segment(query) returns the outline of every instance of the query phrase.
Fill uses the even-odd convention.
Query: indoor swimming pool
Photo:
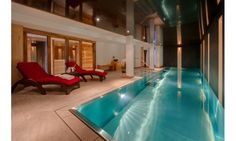
[[[108,93],[87,103],[78,106],[70,110],[74,114],[80,119],[85,122],[88,126],[99,134],[104,138],[108,140],[129,141],[224,141],[224,110],[213,91],[209,86],[207,82],[198,69],[182,69],[181,74],[182,78],[181,80],[182,84],[180,89],[177,86],[177,68],[167,68],[158,73],[152,73],[144,74],[142,78],[130,84]]]

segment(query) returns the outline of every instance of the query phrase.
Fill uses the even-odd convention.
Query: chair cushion
[[[96,75],[105,77],[107,74],[107,72],[104,72],[94,71],[94,75],[95,73]]]
[[[70,80],[64,79],[60,77],[47,74],[39,64],[35,62],[22,62],[17,64],[17,67],[25,79],[31,79],[42,84],[63,84],[67,86],[73,85],[81,81],[80,80],[78,77],[74,77],[74,78]]]
[[[69,61],[71,62],[67,62],[66,65],[68,67],[74,67],[75,69],[78,73],[82,73],[82,71],[84,71],[81,67],[77,65],[75,61]]]
[[[24,78],[28,79],[32,79],[35,80],[41,78],[47,77],[51,75],[47,74],[39,64],[35,62],[20,62],[22,63],[18,63],[17,66],[18,70],[20,71]]]
[[[76,66],[76,62],[74,61],[68,61],[70,62],[66,62],[66,67],[75,67]]]
[[[74,78],[70,80],[64,79],[58,76],[48,76],[50,77],[40,78],[36,80],[36,81],[42,84],[51,84],[49,83],[56,84],[63,84],[67,86],[75,85],[76,83],[80,82],[80,78],[78,77],[74,77]]]
[[[104,77],[107,75],[107,72],[103,72],[92,70],[84,70],[79,66],[75,63],[77,62],[71,61],[69,62],[67,62],[66,65],[68,67],[75,67],[75,69],[79,74],[84,75],[96,75]]]

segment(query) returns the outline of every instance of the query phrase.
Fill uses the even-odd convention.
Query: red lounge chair
[[[64,79],[58,76],[55,76],[47,74],[39,64],[35,62],[21,62],[17,64],[17,68],[21,74],[22,74],[23,78],[15,83],[12,87],[12,92],[14,92],[14,89],[18,86],[16,85],[20,84],[24,85],[24,87],[30,86],[34,86],[38,88],[40,90],[41,94],[46,94],[46,90],[41,86],[43,85],[52,84],[56,84],[61,85],[61,87],[65,90],[66,94],[68,94],[73,90],[74,86],[76,86],[80,87],[80,81],[79,77],[74,77],[73,79],[67,80],[69,79]]]
[[[69,62],[67,62],[66,65],[67,69],[69,67],[73,67],[75,68],[75,72],[69,73],[70,74],[77,76],[81,76],[85,82],[87,82],[86,78],[83,76],[87,75],[90,75],[93,80],[93,76],[98,76],[100,80],[101,81],[102,81],[106,78],[107,72],[101,72],[94,70],[84,70],[79,66],[75,63],[77,62],[71,61]]]

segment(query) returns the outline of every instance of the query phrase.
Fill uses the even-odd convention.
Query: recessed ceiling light
[[[100,18],[98,17],[96,17],[96,21],[99,22],[100,20]]]

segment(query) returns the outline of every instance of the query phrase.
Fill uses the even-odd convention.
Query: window
[[[65,72],[65,39],[61,38],[51,38],[51,72],[54,74],[60,74]]]
[[[27,42],[26,45],[27,47],[26,51],[27,57],[26,61],[29,62],[36,62],[43,68],[47,71],[47,36],[39,35],[38,34],[26,33],[26,38]]]
[[[80,66],[84,69],[90,70],[95,69],[96,61],[96,46],[95,42],[78,38],[72,37],[56,34],[52,34],[47,32],[30,29],[25,28],[24,31],[24,61],[31,62],[36,62],[44,68],[46,72],[53,75],[58,74],[65,73],[66,68],[65,63],[68,61],[74,61]]]
[[[69,51],[68,49],[69,55],[69,61],[75,61],[79,66],[80,64],[80,47],[79,49],[80,45],[80,42],[75,40],[69,40]]]

